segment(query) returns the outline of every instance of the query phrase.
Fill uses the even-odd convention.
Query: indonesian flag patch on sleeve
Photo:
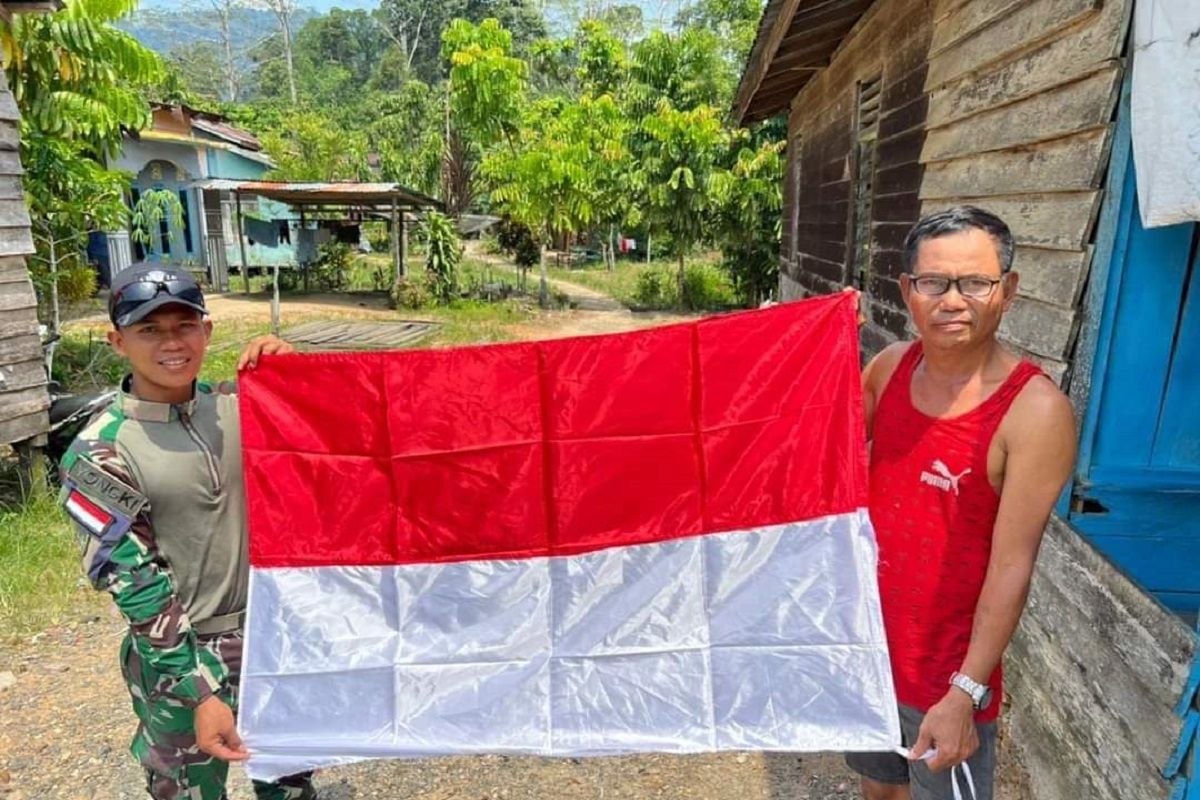
[[[94,535],[100,537],[114,520],[114,515],[89,499],[79,489],[71,489],[67,495],[65,503],[65,508],[71,518]]]

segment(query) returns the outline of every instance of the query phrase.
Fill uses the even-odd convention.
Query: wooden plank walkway
[[[295,326],[284,331],[283,338],[304,350],[351,350],[394,349],[412,346],[429,335],[439,327],[439,323],[423,321],[375,322],[353,321],[316,321]]]

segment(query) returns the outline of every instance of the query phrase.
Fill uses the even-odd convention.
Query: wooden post
[[[294,246],[298,255],[300,252],[300,243],[304,239],[306,227],[306,222],[304,206],[300,206],[300,223],[299,228]],[[306,259],[300,266],[302,270],[303,278],[303,289],[305,294],[308,294],[310,290],[310,261]]]
[[[408,250],[407,227],[404,210],[402,209],[399,214],[398,218],[399,226],[399,266],[401,275],[407,277],[407,262]]]
[[[539,306],[543,309],[549,308],[549,299],[547,269],[545,254],[547,246],[543,245],[539,251],[539,267],[540,271],[539,288]]]
[[[405,269],[403,247],[401,243],[403,219],[398,204],[397,198],[392,197],[390,219],[391,232],[391,245],[393,260],[395,280],[397,284],[404,278]]]
[[[280,267],[277,261],[273,266],[273,292],[271,304],[271,332],[276,336],[280,335],[281,322],[279,280],[279,273]]]
[[[241,270],[243,281],[243,290],[245,294],[250,294],[250,288],[248,270],[248,265],[245,246],[245,236],[243,226],[243,219],[240,190],[235,189],[237,228]]]

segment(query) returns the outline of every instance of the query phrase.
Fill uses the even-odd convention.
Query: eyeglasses
[[[927,296],[938,296],[946,294],[953,285],[962,296],[977,299],[982,299],[990,296],[996,285],[1002,282],[1004,278],[992,278],[980,275],[972,275],[955,278],[942,275],[910,275],[911,284],[917,293]]]
[[[174,298],[203,307],[204,301],[202,290],[193,281],[177,280],[162,280],[158,281],[144,280],[131,283],[124,287],[112,298],[112,317],[117,318],[164,292]]]

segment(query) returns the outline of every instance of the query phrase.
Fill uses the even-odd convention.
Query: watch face
[[[978,710],[985,710],[990,704],[993,697],[993,693],[991,688],[984,688],[978,704]]]

